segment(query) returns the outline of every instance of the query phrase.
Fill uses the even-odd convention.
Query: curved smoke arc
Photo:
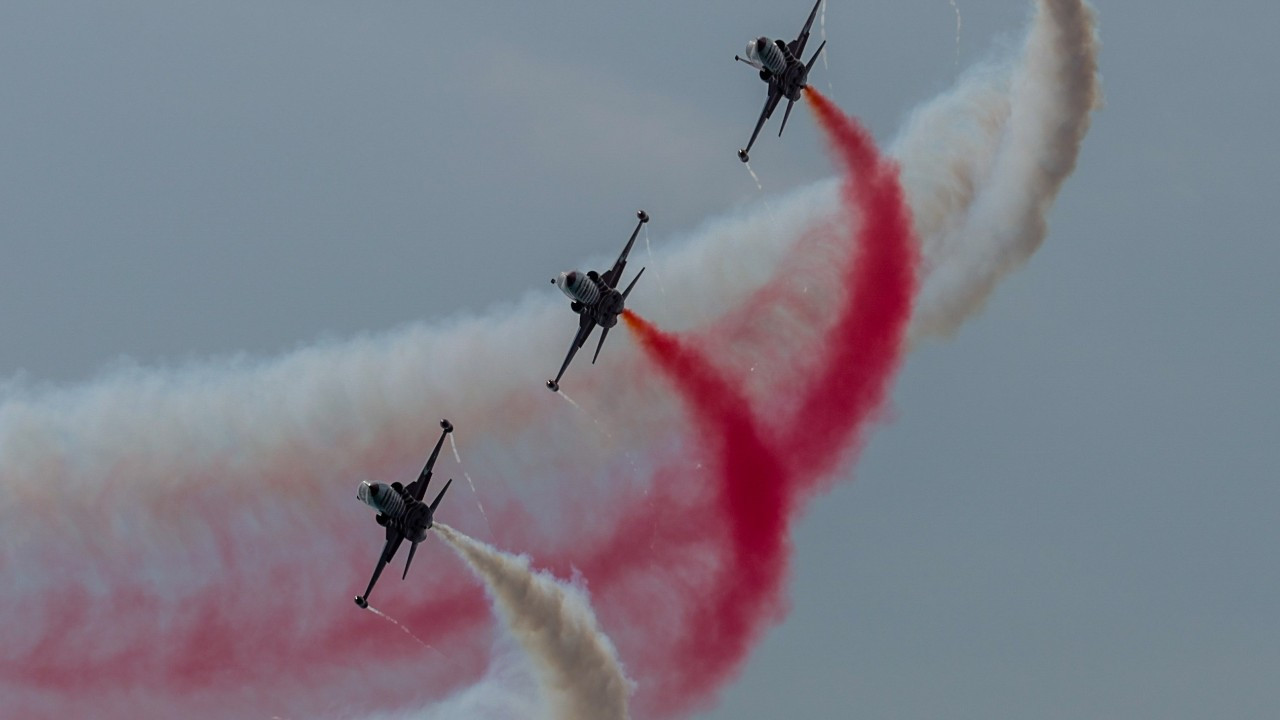
[[[651,625],[627,612],[623,596],[644,598],[656,612],[674,610],[653,586],[690,586],[716,557],[696,528],[672,519],[706,504],[696,487],[706,453],[685,436],[679,406],[626,343],[610,351],[611,370],[635,379],[616,393],[605,392],[604,372],[574,374],[566,387],[610,435],[603,438],[589,419],[541,388],[542,374],[562,351],[563,309],[531,298],[503,317],[405,329],[375,337],[321,345],[273,361],[227,360],[173,370],[123,369],[85,387],[49,390],[8,387],[0,411],[0,593],[10,610],[0,627],[0,693],[33,715],[89,710],[106,717],[172,710],[193,696],[217,698],[220,715],[278,710],[281,715],[420,703],[482,675],[489,661],[486,605],[437,550],[416,561],[437,568],[427,599],[388,586],[386,610],[435,642],[463,639],[453,664],[431,665],[401,633],[352,610],[345,590],[367,581],[369,523],[350,495],[362,477],[394,479],[413,472],[431,432],[430,419],[446,410],[467,434],[469,471],[479,479],[502,544],[527,550],[559,570],[572,567],[575,548],[640,537],[660,568],[585,566],[603,626],[610,629],[642,686],[662,685],[661,654],[645,643]],[[969,77],[956,92],[918,112],[895,145],[926,264],[912,337],[949,332],[1043,239],[1045,214],[1072,165],[1098,95],[1092,12],[1080,1],[1040,0],[1024,54],[1011,65]],[[774,205],[791,234],[778,234],[763,212],[718,221],[659,260],[669,298],[652,314],[665,327],[704,332],[713,339],[740,340],[744,358],[770,359],[767,332],[807,337],[784,323],[739,322],[736,311],[782,267],[812,267],[814,288],[836,286],[839,268],[804,257],[805,237],[836,212],[836,188],[824,182]],[[483,537],[478,511],[459,502],[448,518]]]

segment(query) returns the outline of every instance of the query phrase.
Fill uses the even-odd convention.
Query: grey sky
[[[1280,57],[1271,37],[1279,15],[1257,2],[1100,4],[1106,101],[1053,213],[1047,245],[952,342],[919,347],[898,382],[893,423],[876,432],[856,477],[814,508],[798,530],[792,616],[757,650],[744,675],[706,717],[1186,718],[1271,716],[1280,706],[1277,540],[1280,337],[1275,329],[1277,244],[1263,211],[1270,198],[1280,97],[1266,90]],[[760,198],[735,157],[762,102],[762,85],[730,59],[752,35],[794,33],[809,3],[565,3],[533,13],[525,3],[253,3],[67,2],[0,5],[0,234],[0,374],[65,385],[88,378],[126,355],[148,365],[243,352],[265,357],[328,336],[344,337],[491,306],[546,287],[547,276],[625,233],[635,207],[650,210],[654,243],[695,228],[704,219]],[[830,70],[815,70],[815,82],[888,141],[908,111],[955,80],[955,17],[947,0],[873,1],[829,7]],[[769,194],[831,174],[809,118],[798,116],[782,141],[765,132],[752,157]],[[1021,36],[1030,1],[958,2],[964,20],[960,67]]]

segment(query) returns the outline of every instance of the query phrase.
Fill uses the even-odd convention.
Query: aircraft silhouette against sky
[[[795,102],[799,100],[804,89],[812,66],[825,47],[824,40],[807,64],[800,62],[808,40],[812,24],[823,0],[818,0],[797,39],[788,44],[762,36],[748,42],[745,58],[735,55],[735,60],[745,63],[757,69],[761,79],[768,83],[768,93],[766,101],[747,146],[737,152],[741,162],[748,162],[750,150],[764,124],[771,116],[782,98],[788,98],[788,104],[779,132],[781,136]]]
[[[643,209],[637,212],[639,222],[618,259],[610,270],[601,275],[595,271],[564,271],[550,281],[571,299],[571,309],[580,316],[578,331],[570,347],[566,358],[555,379],[546,381],[547,387],[553,391],[559,392],[559,382],[579,349],[585,344],[593,329],[599,324],[603,329],[592,363],[596,361],[611,328],[616,325],[619,316],[625,308],[625,300],[644,271],[643,267],[623,292],[616,289],[627,262],[627,258],[641,227],[650,219]]]
[[[362,482],[357,492],[358,499],[377,510],[377,523],[386,528],[386,541],[375,570],[364,593],[355,597],[355,603],[362,608],[368,608],[368,597],[387,563],[393,558],[403,541],[407,539],[412,543],[401,580],[406,577],[418,545],[426,537],[426,533],[433,525],[434,514],[451,483],[450,479],[431,504],[427,505],[423,500],[436,461],[446,436],[454,430],[452,424],[445,418],[440,422],[443,431],[418,479],[405,488],[398,481],[390,484]]]

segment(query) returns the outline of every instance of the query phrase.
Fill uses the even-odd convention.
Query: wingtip
[[[738,152],[738,156],[741,162],[745,163],[749,161],[749,157],[745,149],[740,149]]]
[[[559,392],[559,385],[553,380],[549,380],[545,383],[547,388],[554,392]]]
[[[440,423],[442,428],[446,434],[453,433],[454,427],[451,422],[447,419],[442,419]]]
[[[637,216],[642,224],[649,222],[649,216],[645,210],[642,209],[638,211]]]

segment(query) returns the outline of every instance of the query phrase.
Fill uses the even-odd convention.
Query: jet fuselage
[[[578,271],[561,272],[555,281],[562,292],[572,300],[571,309],[578,314],[587,316],[600,326],[610,328],[617,324],[618,318],[625,308],[625,300],[622,292],[610,287],[595,271],[582,272]]]
[[[802,61],[793,55],[786,45],[780,40],[772,40],[764,35],[747,43],[747,58],[759,67],[762,80],[779,88],[783,97],[797,102],[807,84],[808,68]]]

